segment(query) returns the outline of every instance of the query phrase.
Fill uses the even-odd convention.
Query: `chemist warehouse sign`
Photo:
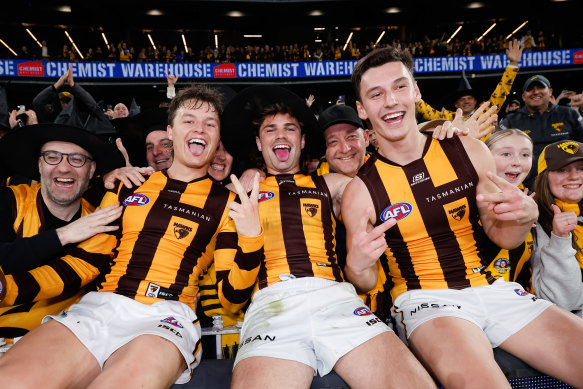
[[[148,79],[165,78],[165,72],[185,78],[204,79],[220,79],[224,78],[241,79],[300,78],[350,76],[357,62],[351,61],[302,62],[286,63],[229,63],[225,64],[205,63],[134,63],[72,62],[73,70],[75,78],[130,79]],[[415,58],[415,73],[430,73],[468,71],[478,71],[501,70],[507,66],[507,60],[504,54],[495,55]],[[56,78],[65,73],[69,66],[69,62],[13,60],[0,60],[0,77],[45,77]],[[583,49],[524,52],[519,66],[523,68],[532,68],[583,64]]]

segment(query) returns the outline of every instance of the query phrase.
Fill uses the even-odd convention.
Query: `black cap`
[[[545,77],[541,75],[536,75],[529,78],[528,78],[523,87],[523,92],[524,92],[529,89],[530,86],[534,83],[538,83],[551,89],[551,85],[549,80]]]
[[[318,121],[322,132],[333,125],[340,123],[346,123],[351,124],[359,128],[364,128],[362,122],[357,113],[354,109],[349,106],[343,105],[333,105],[324,110],[319,116]]]

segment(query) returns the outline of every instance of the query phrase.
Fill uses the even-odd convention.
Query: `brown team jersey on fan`
[[[389,263],[389,270],[394,286],[391,292],[394,301],[400,294],[408,290],[445,288],[456,289],[490,284],[495,280],[482,264],[481,249],[488,238],[479,223],[479,215],[475,199],[478,176],[458,137],[439,141],[428,137],[423,153],[423,157],[402,167],[378,155],[368,160],[358,173],[358,177],[365,183],[372,197],[377,217],[376,226],[393,217],[398,223],[386,232],[387,248],[386,253]]]
[[[264,230],[264,245],[265,259],[261,262],[256,289],[260,289],[281,281],[284,277],[318,277],[343,282],[343,277],[336,260],[335,249],[335,222],[332,212],[330,193],[323,177],[298,174],[270,175],[260,184],[259,209],[261,223]],[[225,270],[216,260],[217,278],[224,279]],[[229,285],[238,285],[237,280],[229,276]],[[225,288],[224,281],[221,288]]]
[[[116,236],[104,234],[95,236],[81,245],[88,254],[93,249],[107,247],[106,251],[114,252],[113,263],[99,286],[100,291],[117,293],[147,304],[151,304],[162,299],[179,301],[189,305],[194,311],[199,277],[210,264],[214,254],[219,256],[219,251],[225,251],[224,255],[231,256],[231,262],[235,256],[244,253],[244,260],[257,264],[262,256],[263,236],[249,238],[237,236],[234,222],[227,217],[226,204],[235,199],[235,195],[206,176],[188,183],[170,179],[164,171],[153,173],[139,188],[129,190],[121,185],[117,192],[108,192],[102,201],[101,208],[120,202],[124,207],[120,221],[121,227]],[[218,241],[225,240],[225,236],[229,237],[227,245],[220,245]]]

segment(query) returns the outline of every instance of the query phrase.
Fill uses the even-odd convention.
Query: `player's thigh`
[[[276,358],[266,357],[250,357],[239,362],[234,368],[231,389],[265,388],[292,389],[305,389],[310,387],[314,374],[314,368],[300,362]]]
[[[173,343],[157,335],[140,335],[113,353],[105,362],[102,373],[92,382],[89,388],[126,387],[157,388],[171,387],[186,368],[186,363],[181,353]]]
[[[499,388],[510,387],[506,378],[495,361],[491,344],[481,328],[469,321],[461,318],[448,316],[435,318],[425,322],[417,327],[411,334],[409,338],[409,344],[413,352],[425,366],[446,388],[476,388],[480,387],[487,388],[495,387]]]
[[[403,387],[420,388],[435,388],[435,384],[425,369],[404,344],[393,332],[385,332],[360,345],[339,359],[334,368],[337,374],[353,389],[360,388],[399,388]]]
[[[583,361],[583,319],[557,306],[552,306],[543,311],[540,315],[500,345],[502,349],[516,356],[535,368],[549,375],[560,379],[574,386],[583,387],[583,369],[581,369],[581,361]]]
[[[89,351],[68,328],[54,320],[50,320],[27,334],[10,349],[5,355],[0,358],[0,386],[4,389],[12,388],[39,387],[45,388],[84,387],[100,373],[100,367],[97,361]]]

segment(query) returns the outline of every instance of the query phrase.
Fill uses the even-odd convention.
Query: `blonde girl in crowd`
[[[528,175],[531,168],[533,152],[533,144],[531,138],[523,132],[517,129],[508,129],[495,132],[484,141],[493,155],[496,165],[496,172],[498,176],[523,190],[522,182]],[[519,283],[526,289],[532,292],[530,282],[531,274],[529,262],[533,252],[533,237],[531,232],[523,244],[512,250],[501,249],[493,245],[485,254],[488,259],[494,257],[486,269],[491,272],[494,277],[498,278],[502,277],[507,281],[514,281]]]

